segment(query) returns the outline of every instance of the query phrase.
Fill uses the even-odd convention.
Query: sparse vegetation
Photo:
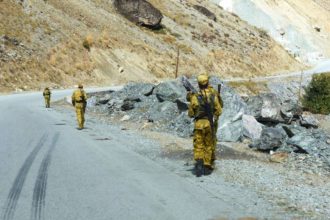
[[[249,80],[250,81],[245,81],[235,82],[235,81],[227,83],[230,84],[228,85],[234,88],[239,90],[246,89],[254,95],[258,95],[262,90],[263,89],[262,86],[264,85],[260,84],[260,85],[253,81]]]
[[[307,88],[306,93],[303,100],[303,106],[308,110],[314,113],[329,114],[330,114],[330,73],[322,73],[324,74],[314,75],[311,82]]]
[[[89,51],[90,51],[91,48],[93,44],[94,40],[93,41],[93,36],[91,35],[87,35],[83,42],[83,47]]]

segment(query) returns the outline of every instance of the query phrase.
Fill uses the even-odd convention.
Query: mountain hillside
[[[141,27],[127,20],[116,11],[112,1],[104,0],[1,0],[0,5],[0,91],[40,89],[47,85],[53,87],[71,87],[79,82],[89,85],[107,85],[123,83],[130,81],[145,81],[154,82],[164,78],[173,78],[175,74],[177,52],[180,48],[179,74],[193,75],[202,72],[206,72],[226,78],[259,76],[299,69],[303,66],[298,62],[273,40],[264,31],[251,26],[232,13],[226,11],[210,1],[183,0],[170,0],[166,1],[150,0],[149,2],[159,9],[163,15],[162,28],[157,30],[151,30],[145,27]],[[204,6],[216,15],[216,21],[210,19],[195,9],[195,5]]]
[[[215,2],[219,4],[228,11],[236,14],[249,23],[265,30],[277,41],[293,55],[299,58],[303,63],[317,64],[321,59],[330,59],[330,1],[326,0],[241,0],[215,0]]]

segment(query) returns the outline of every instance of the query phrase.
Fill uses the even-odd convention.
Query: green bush
[[[329,114],[330,114],[330,73],[322,73],[324,74],[314,75],[311,82],[307,88],[306,89],[306,93],[303,100],[303,107],[308,110],[314,113]]]

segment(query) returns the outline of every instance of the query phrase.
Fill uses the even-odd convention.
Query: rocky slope
[[[227,10],[236,14],[249,23],[265,30],[277,41],[287,49],[292,55],[299,57],[302,61],[314,64],[325,58],[330,59],[330,47],[328,43],[330,39],[330,2],[325,0],[247,0],[213,0]]]
[[[5,0],[0,2],[0,91],[23,90],[39,89],[47,85],[54,87],[70,87],[81,81],[88,85],[106,85],[122,83],[129,81],[144,81],[153,82],[163,78],[170,78],[174,76],[176,64],[177,48],[180,48],[180,59],[179,74],[194,74],[206,71],[226,78],[239,77],[249,77],[299,69],[301,65],[263,31],[251,26],[235,15],[225,11],[210,1],[203,1],[191,0],[187,1],[175,0],[164,1],[154,0],[148,1],[163,13],[162,28],[157,30],[151,30],[145,27],[140,27],[127,20],[117,12],[112,1],[104,0],[73,0],[69,1],[49,0]],[[196,5],[208,8],[216,18],[204,16]]]

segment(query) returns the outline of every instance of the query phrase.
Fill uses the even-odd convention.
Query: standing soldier
[[[83,86],[81,83],[78,85],[78,89],[73,92],[72,97],[72,103],[76,110],[76,115],[78,123],[78,129],[80,130],[84,128],[85,117],[84,119],[85,110],[87,102],[87,96],[84,90],[83,91]]]
[[[45,106],[46,108],[50,108],[50,104],[51,92],[49,88],[47,87],[46,87],[43,92],[43,94],[45,101]]]
[[[208,76],[204,74],[197,76],[197,79],[200,91],[198,93],[190,95],[190,103],[188,111],[189,116],[195,119],[193,144],[194,146],[194,158],[196,162],[195,169],[197,178],[204,174],[205,175],[211,174],[212,170],[212,150],[214,146],[215,132],[214,123],[218,118],[221,114],[222,110],[218,96],[216,95],[210,90]]]

